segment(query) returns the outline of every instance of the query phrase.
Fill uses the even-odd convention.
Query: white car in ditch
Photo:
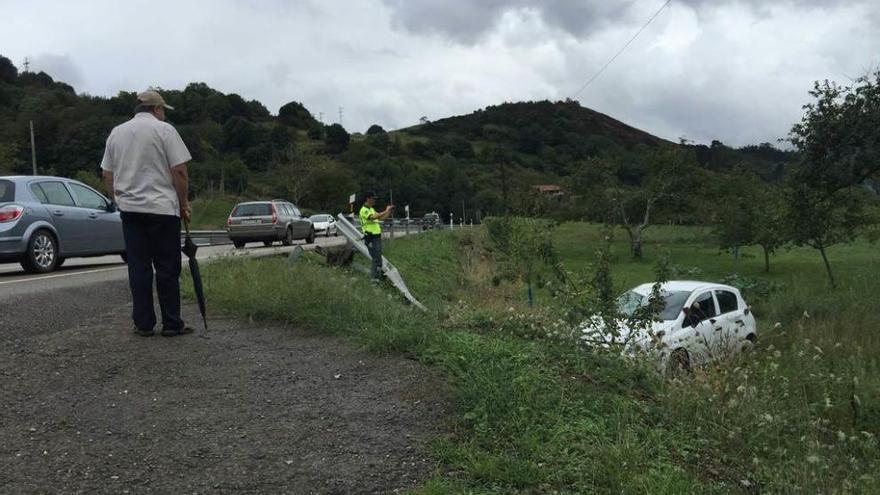
[[[654,284],[648,283],[640,285],[621,295],[617,301],[621,320],[617,322],[618,332],[610,332],[600,318],[595,316],[582,325],[582,342],[586,345],[596,345],[607,346],[613,343],[622,344],[626,354],[637,354],[640,350],[658,359],[657,364],[664,369],[685,369],[734,354],[752,346],[757,341],[757,328],[755,318],[738,289],[727,285],[697,281],[670,281],[661,285],[660,292],[665,305],[659,315],[659,320],[638,328],[633,328],[632,318],[640,308],[648,304]]]

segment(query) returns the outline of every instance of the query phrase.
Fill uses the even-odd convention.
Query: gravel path
[[[292,328],[215,319],[208,339],[195,335],[176,337],[136,337],[130,331],[127,285],[122,282],[9,298],[0,305],[0,493],[396,493],[418,485],[431,475],[434,465],[425,452],[426,441],[441,433],[446,402],[437,395],[443,383],[414,361],[368,355],[337,339],[307,335]],[[185,307],[184,317],[198,322],[194,307]]]

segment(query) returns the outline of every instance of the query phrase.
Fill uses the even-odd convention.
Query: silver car
[[[64,178],[44,176],[0,176],[0,262],[19,262],[26,271],[34,273],[44,273],[57,269],[68,257],[84,257],[117,254],[126,256],[120,214],[109,200],[92,188],[80,182]]]
[[[289,245],[295,240],[305,239],[307,245],[315,242],[315,229],[310,219],[303,216],[299,209],[293,204],[284,200],[241,202],[234,207],[227,220],[227,233],[236,248],[243,248],[247,242],[261,242],[266,246],[270,246],[276,241],[281,241],[283,245]]]

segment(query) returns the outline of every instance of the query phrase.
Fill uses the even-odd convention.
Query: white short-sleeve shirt
[[[192,158],[181,137],[173,126],[158,119],[148,112],[139,112],[130,120],[114,128],[107,139],[104,156],[101,165],[102,169],[113,173],[113,182],[116,202],[121,211],[179,216],[180,210],[179,200],[172,181],[171,168],[187,163]]]

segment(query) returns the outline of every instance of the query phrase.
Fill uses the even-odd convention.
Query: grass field
[[[730,279],[743,286],[758,319],[760,338],[754,353],[671,380],[655,373],[653,367],[578,348],[572,341],[556,337],[561,309],[546,290],[538,290],[534,309],[526,305],[524,289],[513,283],[492,283],[495,267],[483,231],[435,232],[389,242],[385,253],[401,270],[414,294],[431,309],[426,315],[405,306],[390,288],[371,286],[359,272],[325,266],[311,255],[292,266],[282,259],[239,261],[205,266],[205,281],[211,305],[247,317],[289,321],[317,332],[342,335],[375,352],[406,354],[443,371],[448,379],[456,413],[450,420],[451,434],[434,442],[438,471],[419,493],[873,493],[880,492],[878,436],[880,432],[880,313],[871,310],[880,286],[880,261],[875,246],[862,242],[829,250],[839,289],[828,289],[820,256],[808,248],[782,251],[771,260],[771,274],[764,274],[761,253],[746,248],[738,260],[715,248],[707,232],[697,228],[657,228],[649,232],[644,261],[631,261],[622,233],[615,233],[613,275],[620,290],[651,279],[656,256],[668,255],[676,278],[715,280]],[[586,270],[601,236],[598,226],[564,223],[552,233],[565,268],[574,271]]]

